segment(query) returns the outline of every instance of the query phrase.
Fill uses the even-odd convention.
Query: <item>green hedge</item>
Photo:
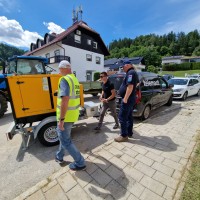
[[[179,64],[171,64],[163,66],[162,69],[164,71],[182,71],[191,70],[192,68],[192,64],[194,63],[183,63]]]
[[[195,63],[197,62],[193,63],[191,63],[191,69],[194,70],[200,69],[200,62]]]

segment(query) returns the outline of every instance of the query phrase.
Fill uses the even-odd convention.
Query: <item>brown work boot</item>
[[[126,137],[118,136],[120,137],[115,138],[114,141],[117,142],[124,142],[128,141],[128,136]]]

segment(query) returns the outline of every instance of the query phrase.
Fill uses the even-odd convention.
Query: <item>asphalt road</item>
[[[0,187],[0,200],[9,200],[14,198],[34,185],[45,178],[49,176],[54,172],[59,170],[61,166],[57,164],[54,160],[55,153],[58,147],[59,146],[51,147],[45,147],[41,145],[37,139],[35,140],[31,138],[28,150],[22,150],[22,140],[20,135],[15,135],[11,141],[7,141],[6,135],[5,134],[11,123],[13,119],[10,107],[9,109],[3,118],[0,119]],[[88,152],[104,143],[110,139],[116,137],[120,130],[113,130],[114,121],[112,117],[108,115],[105,116],[106,121],[100,133],[95,133],[93,130],[97,123],[98,122],[96,118],[90,118],[85,120],[79,121],[73,129],[72,134],[73,140],[82,153]],[[166,112],[170,112],[172,110],[177,110],[181,108],[182,102],[178,101],[173,103],[171,107],[164,106],[151,113],[151,117],[158,115],[162,115]],[[86,101],[98,102],[98,97],[92,97],[87,94]],[[140,119],[135,119],[135,124],[141,123]],[[66,154],[65,160],[71,160],[71,158]]]

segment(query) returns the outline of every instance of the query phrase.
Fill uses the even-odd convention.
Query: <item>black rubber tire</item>
[[[167,106],[171,106],[173,101],[173,97],[171,95],[167,103],[166,104]]]
[[[182,99],[184,102],[187,98],[188,92],[186,91],[183,96]]]
[[[150,113],[151,110],[150,105],[146,105],[146,107],[145,107],[141,117],[143,119],[141,120],[145,120],[149,117]]]
[[[0,95],[0,117],[2,117],[7,110],[8,106],[6,98],[1,94]]]
[[[57,122],[51,122],[49,123],[44,125],[39,131],[37,136],[39,141],[41,141],[39,142],[45,146],[54,146],[59,144],[59,141],[56,130],[57,124]]]

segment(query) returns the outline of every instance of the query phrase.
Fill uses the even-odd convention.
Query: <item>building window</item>
[[[91,40],[89,39],[87,39],[87,44],[90,45],[91,45]]]
[[[76,43],[81,43],[81,36],[75,34],[74,37]]]
[[[80,30],[76,30],[76,34],[79,35],[81,35],[81,31]]]
[[[101,64],[101,58],[100,57],[96,57],[96,64]]]
[[[92,55],[88,54],[86,54],[86,60],[88,61],[92,61]]]
[[[93,48],[97,49],[97,42],[93,42]]]

